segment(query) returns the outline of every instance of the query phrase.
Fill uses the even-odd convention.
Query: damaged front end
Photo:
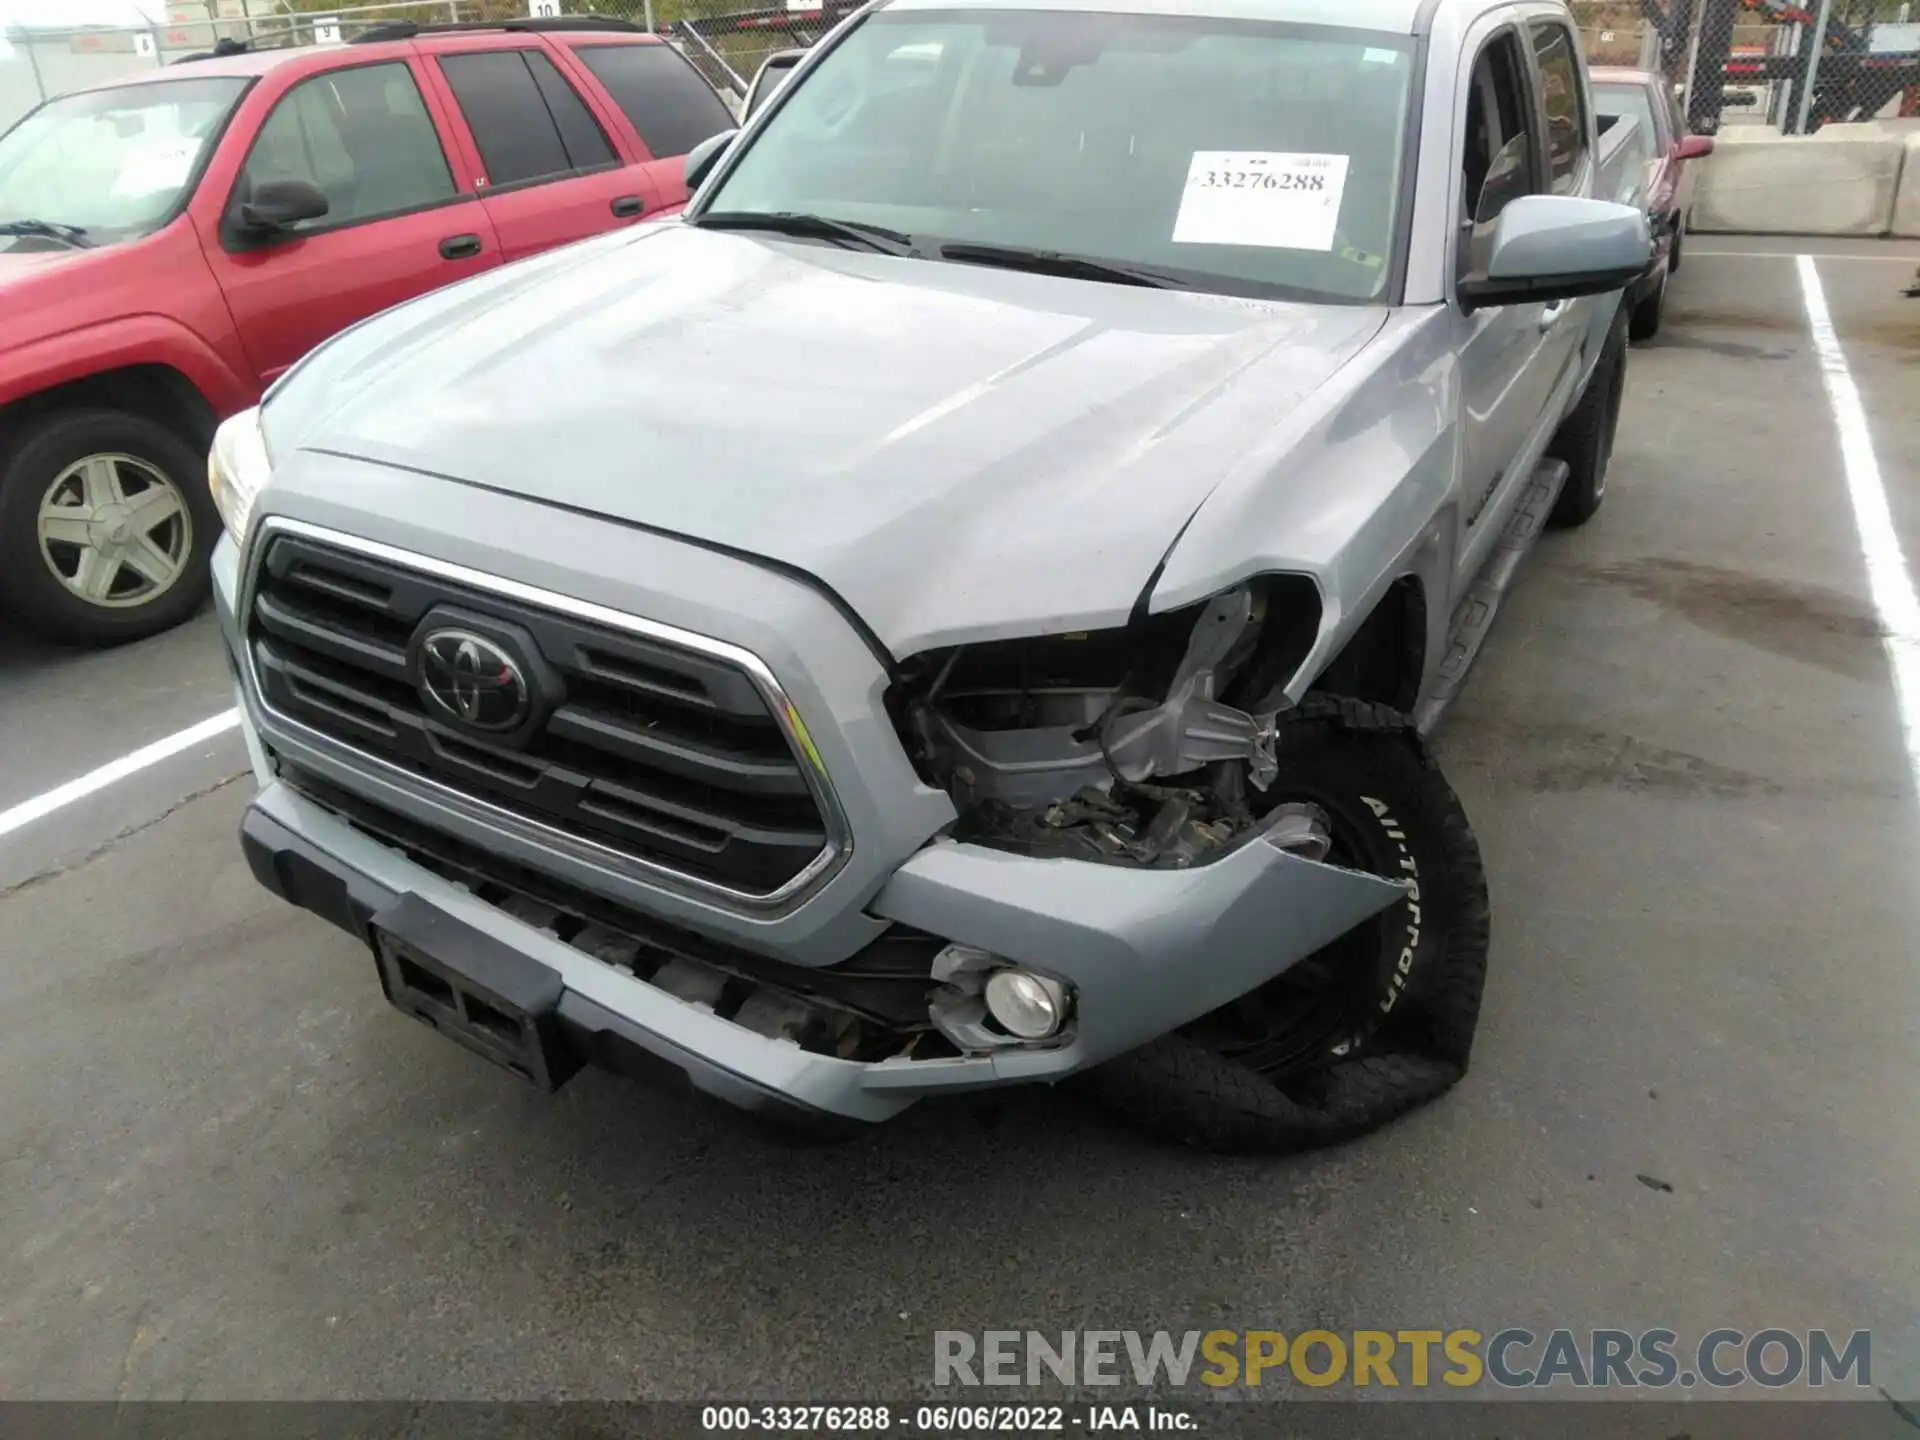
[[[1318,860],[1328,851],[1325,827],[1309,806],[1287,806],[1282,814],[1257,804],[1278,772],[1274,745],[1287,685],[1312,646],[1321,616],[1317,589],[1304,577],[1273,577],[1228,591],[1199,607],[1138,621],[1126,629],[957,647],[910,660],[890,699],[912,758],[923,778],[949,793],[960,815],[953,838],[1023,853],[1152,868],[1184,868],[1206,862],[1261,831],[1282,847]]]
[[[1150,1129],[1227,1148],[1289,1148],[1357,1134],[1443,1091],[1465,1071],[1487,952],[1485,884],[1477,848],[1455,798],[1402,714],[1385,706],[1323,693],[1288,699],[1321,627],[1319,592],[1304,576],[1255,580],[1178,614],[1137,618],[1127,629],[969,646],[915,657],[889,694],[894,717],[920,775],[949,794],[958,812],[949,855],[916,857],[882,898],[882,912],[953,939],[936,963],[935,1027],[965,1053],[1016,1046],[987,987],[1014,964],[1045,981],[1045,936],[1055,932],[1058,972],[1081,986],[1097,1087]],[[1085,862],[1085,868],[1012,874],[989,853]],[[1109,929],[1152,938],[1146,947],[1098,952],[1099,914],[1125,917]],[[1126,976],[1126,996],[1094,1015],[1099,977]],[[1070,986],[1029,997],[1038,1014],[1075,1003]],[[998,911],[981,904],[998,887]]]

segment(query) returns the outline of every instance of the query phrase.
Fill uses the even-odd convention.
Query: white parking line
[[[1689,244],[1685,249],[1684,258],[1735,258],[1776,260],[1789,258],[1828,261],[1862,261],[1876,263],[1892,263],[1910,267],[1920,267],[1920,252],[1899,255],[1832,252],[1754,251],[1730,250],[1699,250]]]
[[[239,726],[239,711],[230,709],[136,750],[60,786],[0,812],[0,836],[4,836],[194,746]]]
[[[1920,794],[1920,602],[1892,519],[1886,491],[1861,398],[1835,330],[1814,258],[1802,255],[1798,268],[1813,340],[1841,442],[1841,454],[1859,542],[1865,560],[1871,594],[1885,633],[1883,642],[1889,656],[1908,758],[1916,790]]]

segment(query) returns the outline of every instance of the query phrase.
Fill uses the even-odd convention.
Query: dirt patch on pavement
[[[1601,789],[1674,798],[1771,796],[1785,794],[1785,787],[1761,775],[1717,763],[1694,754],[1654,744],[1631,735],[1562,722],[1495,721],[1476,724],[1461,753],[1449,756],[1449,762],[1496,771],[1533,793],[1565,793]]]
[[[1879,644],[1886,631],[1866,602],[1837,591],[1672,558],[1650,557],[1614,564],[1575,566],[1565,572],[1578,582],[1616,588],[1669,611],[1702,628],[1738,642],[1851,679],[1872,680],[1885,674]]]

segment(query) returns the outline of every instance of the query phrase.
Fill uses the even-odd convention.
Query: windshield
[[[849,33],[780,103],[701,212],[798,212],[886,227],[912,235],[923,255],[953,242],[1038,249],[1151,270],[1193,288],[1362,303],[1383,296],[1394,246],[1412,61],[1410,40],[1358,31],[1182,16],[994,10],[877,13]]]
[[[29,219],[81,230],[88,245],[131,238],[155,228],[177,210],[187,183],[248,81],[240,77],[203,77],[194,79],[140,84],[80,93],[51,101],[28,115],[0,138],[0,226]],[[0,238],[0,247],[21,245],[22,237]]]

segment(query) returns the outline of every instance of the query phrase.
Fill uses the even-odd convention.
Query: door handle
[[[439,244],[439,253],[444,259],[451,260],[469,258],[479,255],[483,248],[481,237],[476,234],[465,234],[445,238]]]
[[[624,218],[642,215],[645,207],[643,197],[638,195],[628,195],[615,198],[610,202],[610,210],[614,216]]]
[[[1563,300],[1546,306],[1540,315],[1540,329],[1544,332],[1551,331],[1572,306],[1572,300]]]

